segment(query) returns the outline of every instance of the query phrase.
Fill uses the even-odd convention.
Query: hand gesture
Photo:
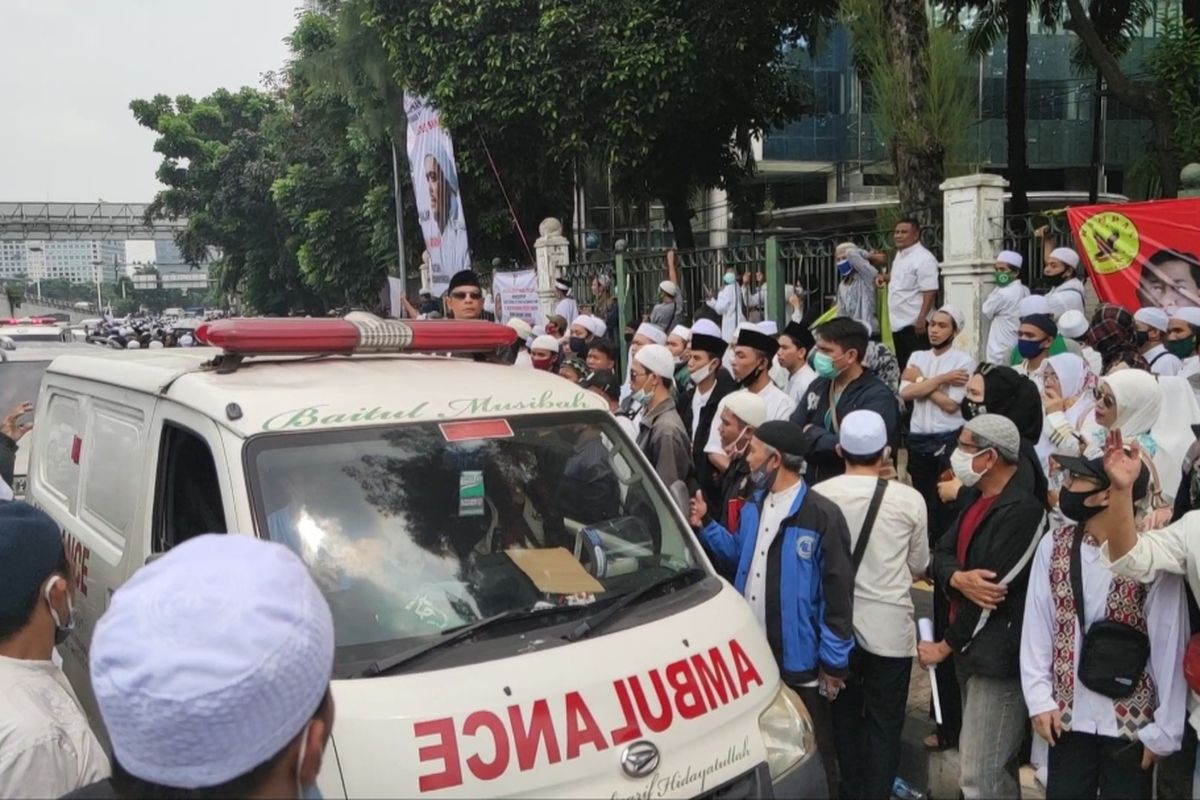
[[[1041,713],[1033,716],[1031,720],[1034,731],[1052,747],[1056,744],[1056,740],[1060,737],[1063,731],[1061,712],[1056,709],[1051,711]]]
[[[29,402],[23,402],[9,412],[0,423],[0,433],[6,435],[15,442],[19,440],[32,429],[32,423],[19,423],[18,418],[31,412],[35,406]]]
[[[940,382],[946,384],[953,386],[966,386],[969,381],[970,376],[968,372],[962,369],[956,369],[944,374]]]
[[[887,284],[889,279],[888,275],[880,273],[876,276],[875,280],[875,284],[877,288],[883,288]]]
[[[845,686],[845,682],[843,679],[831,676],[821,671],[819,676],[820,686],[824,689],[824,693],[827,699],[831,702],[835,700],[840,692]]]
[[[949,480],[939,482],[937,486],[938,493],[940,500],[944,503],[950,503],[955,501],[962,487],[961,481],[956,478],[952,478]]]
[[[1064,410],[1065,406],[1065,402],[1062,397],[1060,391],[1047,386],[1043,392],[1043,407],[1046,412],[1051,413]]]
[[[706,503],[700,491],[697,491],[693,497],[689,500],[689,524],[696,529],[703,527],[703,521],[708,511]]]
[[[982,608],[994,611],[998,604],[1005,599],[1007,592],[1007,586],[995,583],[996,573],[992,571],[983,569],[976,569],[967,571],[957,571],[951,577],[951,585],[965,596],[969,601]]]
[[[1128,446],[1124,445],[1121,431],[1115,428],[1107,434],[1104,450],[1104,467],[1112,489],[1124,491],[1130,490],[1141,473],[1142,465],[1139,445],[1136,439],[1132,440]]]
[[[802,298],[794,293],[789,296],[787,300],[790,306],[795,310],[800,310],[802,306]]]

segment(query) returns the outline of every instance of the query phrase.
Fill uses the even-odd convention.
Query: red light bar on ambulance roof
[[[512,344],[516,338],[516,331],[507,326],[485,321],[450,320],[423,320],[407,321],[384,319],[363,312],[354,312],[340,319],[237,318],[203,323],[194,332],[201,342],[220,348],[230,355],[298,355],[408,352],[419,353],[472,352],[488,351]]]

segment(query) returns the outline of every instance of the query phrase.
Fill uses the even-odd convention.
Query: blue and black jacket
[[[854,578],[847,525],[841,511],[829,500],[809,491],[803,483],[788,514],[768,551],[765,612],[767,637],[786,684],[796,686],[815,680],[819,670],[833,677],[846,677],[854,640],[852,608]],[[724,567],[736,568],[735,589],[744,594],[758,536],[764,493],[759,490],[742,509],[737,533],[731,533],[714,520],[707,520],[699,534],[709,554]]]

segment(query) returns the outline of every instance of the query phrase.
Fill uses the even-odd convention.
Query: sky
[[[283,39],[291,32],[300,0],[0,0],[0,29],[3,33],[0,76],[0,201],[149,202],[160,187],[154,176],[161,159],[152,149],[155,135],[137,124],[128,108],[130,101],[158,94],[204,96],[217,89],[260,85],[263,72],[280,69],[289,54]]]

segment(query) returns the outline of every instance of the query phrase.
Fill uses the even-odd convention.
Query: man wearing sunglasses
[[[446,301],[450,318],[461,320],[483,320],[494,321],[494,315],[484,310],[484,298],[478,275],[471,270],[463,270],[452,276],[446,296]]]

